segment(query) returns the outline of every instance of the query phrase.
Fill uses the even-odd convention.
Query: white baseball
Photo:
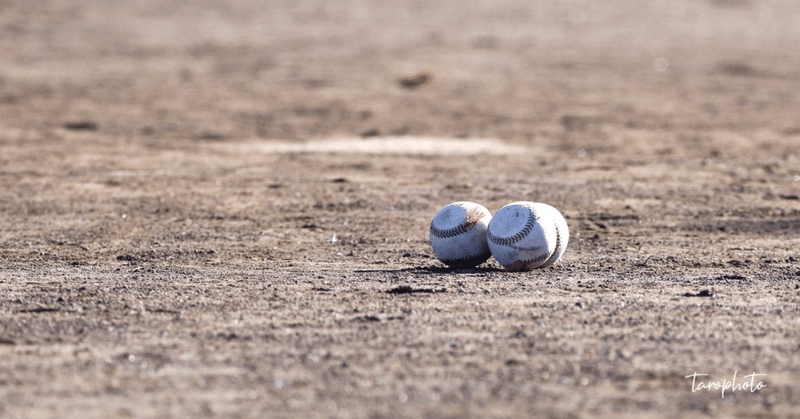
[[[543,266],[548,263],[552,265],[561,255],[551,260],[555,253],[558,240],[558,231],[554,217],[555,209],[545,204],[523,201],[509,204],[498,210],[490,222],[487,237],[489,246],[492,254],[497,261],[509,271],[524,271]]]
[[[490,258],[491,254],[487,241],[487,229],[492,217],[490,212],[483,206],[472,202],[462,201],[450,204],[438,211],[430,223],[430,241],[435,254],[440,261],[449,266],[462,268],[478,266]]]

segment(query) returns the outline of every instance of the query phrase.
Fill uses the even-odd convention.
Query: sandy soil
[[[0,418],[208,417],[497,418],[800,417],[800,261],[800,31],[797,2],[741,0],[647,2],[541,1],[196,1],[0,0]],[[470,270],[449,270],[436,260],[428,242],[429,221],[440,207],[457,200],[477,201],[493,211],[517,199],[547,202],[564,212],[573,235],[562,266],[525,273],[504,273],[494,260]],[[737,380],[737,390],[698,389],[690,374],[706,384]],[[741,388],[753,372],[757,391]]]

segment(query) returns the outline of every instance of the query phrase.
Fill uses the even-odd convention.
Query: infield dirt
[[[800,119],[800,4],[788,1],[722,0],[653,2],[525,1],[126,1],[0,0],[0,418],[211,417],[648,418],[677,417],[798,418],[800,394]],[[511,201],[549,202],[566,216],[572,236],[561,266],[525,273],[507,273],[493,259],[476,269],[450,270],[436,260],[428,242],[429,222],[438,209],[459,199],[478,202],[493,212]],[[738,390],[697,390],[690,375],[705,383],[737,380]],[[759,390],[741,389],[752,373]]]

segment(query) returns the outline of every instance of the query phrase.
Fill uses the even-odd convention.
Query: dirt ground
[[[771,0],[635,1],[325,1],[0,0],[0,418],[214,417],[271,418],[506,418],[800,417],[800,51],[800,2]],[[473,200],[494,211],[515,200],[543,201],[561,209],[572,236],[562,266],[525,273],[506,273],[492,260],[475,269],[449,270],[435,259],[428,240],[429,222],[439,208],[458,200]],[[735,378],[738,388],[716,389]]]

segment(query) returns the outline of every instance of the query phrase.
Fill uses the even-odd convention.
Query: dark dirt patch
[[[688,292],[683,294],[684,297],[714,297],[714,295],[713,291],[706,289],[694,293],[690,292]]]
[[[440,288],[436,289],[432,288],[417,288],[406,285],[398,286],[390,289],[384,292],[391,294],[403,294],[426,293],[440,293],[447,292],[447,288]]]

